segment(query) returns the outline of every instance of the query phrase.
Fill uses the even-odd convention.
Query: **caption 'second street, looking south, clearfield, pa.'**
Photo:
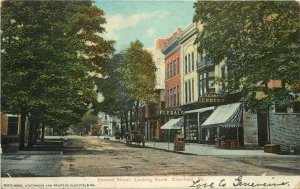
[[[1,177],[99,177],[116,176],[134,183],[156,181],[138,176],[220,176],[259,175],[272,176],[297,176],[300,172],[300,56],[299,51],[300,3],[291,1],[257,1],[253,2],[209,1],[20,1],[1,1]]]

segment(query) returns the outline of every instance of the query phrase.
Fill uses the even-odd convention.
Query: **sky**
[[[147,0],[142,1],[132,0],[120,1],[122,0],[97,0],[94,4],[104,11],[107,22],[105,26],[106,30],[105,38],[112,39],[116,41],[115,47],[117,51],[127,48],[131,41],[139,40],[143,43],[145,48],[154,48],[155,40],[159,38],[167,38],[180,26],[183,30],[193,23],[192,22],[194,12],[192,0],[178,1]]]

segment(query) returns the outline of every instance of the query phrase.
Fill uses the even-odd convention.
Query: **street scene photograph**
[[[300,189],[300,1],[262,1],[140,0],[84,0],[80,1],[16,0],[1,0],[1,7],[1,149],[1,188],[71,189],[142,188],[249,188]]]

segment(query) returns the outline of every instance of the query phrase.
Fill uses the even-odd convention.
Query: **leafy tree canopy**
[[[107,66],[107,72],[103,77],[98,80],[98,82],[101,82],[101,85],[99,84],[98,92],[100,92],[103,98],[103,100],[95,109],[106,113],[110,115],[117,115],[124,112],[128,111],[127,104],[128,99],[126,94],[125,92],[125,88],[124,84],[122,84],[121,80],[123,79],[121,74],[119,70],[124,62],[126,55],[127,54],[123,51],[120,52],[112,55],[112,56]]]
[[[105,23],[104,12],[100,9],[92,5],[92,1],[60,1],[56,2],[50,1],[4,1],[2,4],[2,26],[3,32],[1,36],[2,44],[2,69],[1,98],[2,109],[6,112],[17,113],[22,113],[26,115],[37,115],[47,122],[56,125],[59,123],[65,125],[79,121],[83,113],[86,112],[89,105],[96,102],[95,84],[98,78],[94,76],[105,72],[107,63],[109,56],[113,50],[113,42],[104,40],[100,35],[104,31],[103,24]],[[91,72],[96,73],[92,77]]]
[[[272,103],[280,103],[290,101],[297,97],[300,91],[299,82],[299,75],[300,71],[299,62],[299,30],[300,26],[299,3],[291,1],[287,2],[278,1],[244,2],[225,1],[215,2],[199,1],[194,4],[195,9],[194,22],[200,22],[204,25],[203,30],[199,35],[197,41],[200,45],[202,51],[216,63],[225,62],[228,68],[228,92],[241,90],[247,106],[253,109],[270,107]],[[267,83],[271,80],[282,80],[282,88],[274,90],[267,87]],[[257,91],[262,91],[266,97],[259,100],[255,97]]]
[[[155,73],[156,69],[155,64],[153,60],[152,54],[143,48],[143,44],[139,41],[134,41],[130,45],[126,50],[126,57],[124,63],[120,69],[123,78],[122,82],[126,87],[126,93],[131,100],[140,102],[144,101],[149,102],[155,102]]]

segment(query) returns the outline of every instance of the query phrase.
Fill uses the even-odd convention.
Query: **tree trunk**
[[[39,125],[41,124],[35,123],[34,126],[34,131],[33,144],[36,144],[37,142],[38,137],[38,133]]]
[[[128,112],[127,112],[125,113],[124,114],[125,121],[126,127],[126,132],[130,131],[129,130],[128,117]]]
[[[122,128],[123,120],[122,115],[121,113],[120,120],[120,138],[123,139],[123,126]]]
[[[26,116],[25,112],[21,112],[21,118],[20,131],[20,135],[19,146],[19,150],[24,150],[25,134],[25,130]]]
[[[30,119],[29,131],[28,142],[27,146],[28,148],[32,147],[33,143],[34,128],[34,124],[36,124]]]
[[[42,131],[41,135],[42,133],[41,138],[41,142],[45,142],[44,141],[45,127],[45,125],[42,121]]]
[[[139,122],[140,121],[139,118],[139,103],[138,101],[135,107],[135,112],[136,116],[134,117],[136,117],[135,124],[135,130],[140,131],[140,127]]]
[[[130,129],[133,130],[133,129],[132,120],[133,122],[132,117],[132,112],[133,114],[132,109],[130,109]]]

